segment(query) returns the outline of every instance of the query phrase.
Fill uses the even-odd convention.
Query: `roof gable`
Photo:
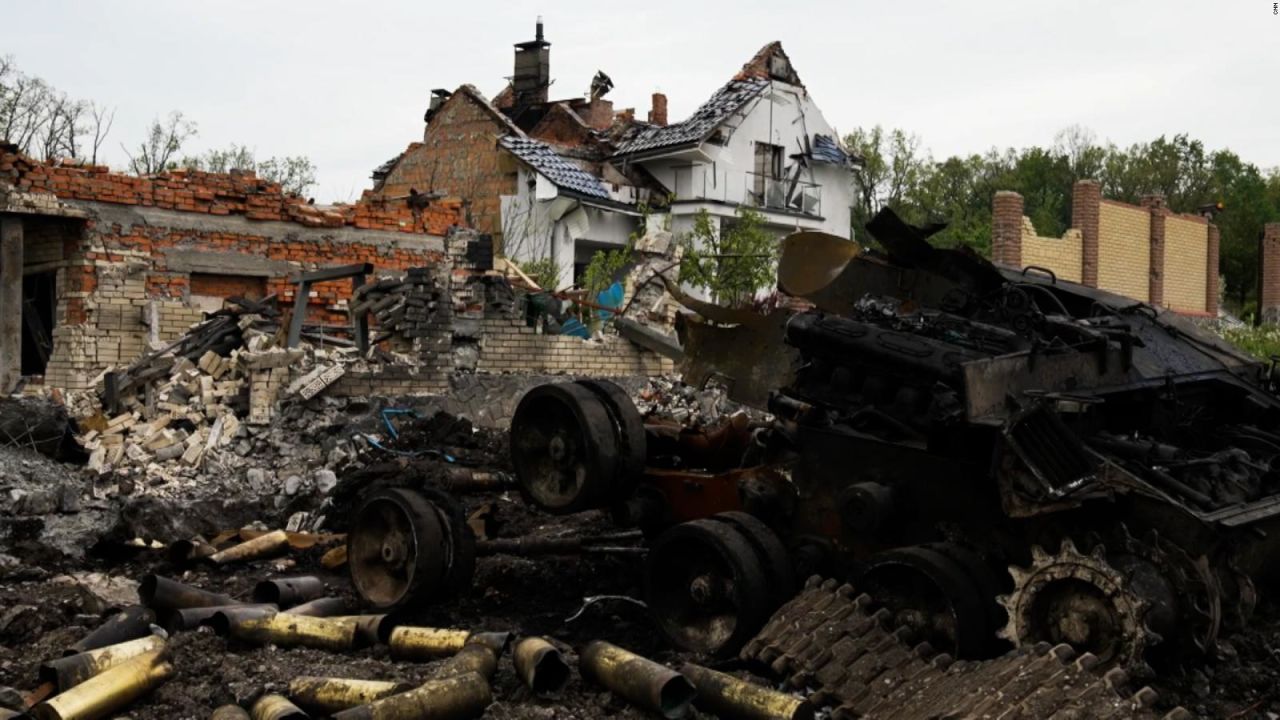
[[[780,41],[774,41],[761,48],[743,67],[735,78],[740,79],[752,77],[768,80],[776,80],[800,87],[804,87],[789,58],[783,49]]]

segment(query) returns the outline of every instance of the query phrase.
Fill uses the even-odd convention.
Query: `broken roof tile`
[[[769,81],[757,76],[732,80],[716,92],[685,121],[666,126],[647,126],[623,143],[617,154],[626,155],[703,142],[714,129],[756,97],[769,85]]]
[[[586,196],[609,199],[611,195],[600,179],[558,154],[551,146],[531,138],[506,135],[498,140],[502,146],[544,176],[559,188]]]
[[[811,147],[811,156],[813,160],[842,166],[848,166],[854,162],[853,157],[843,149],[834,137],[822,134],[815,134]]]

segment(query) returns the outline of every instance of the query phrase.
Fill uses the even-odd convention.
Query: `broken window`
[[[755,145],[755,156],[753,178],[753,204],[764,205],[767,195],[771,189],[771,185],[778,185],[769,181],[776,181],[782,177],[783,169],[784,147],[758,141]]]

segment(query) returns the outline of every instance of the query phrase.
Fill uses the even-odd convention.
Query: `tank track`
[[[907,630],[888,627],[889,611],[873,611],[873,600],[850,585],[812,577],[799,595],[780,608],[757,636],[742,649],[742,659],[767,665],[794,689],[811,689],[810,701],[832,708],[832,719],[911,720],[977,718],[1055,718],[1060,720],[1091,718],[1128,718],[1184,720],[1195,716],[1181,707],[1161,714],[1152,709],[1158,694],[1148,686],[1129,693],[1127,673],[1117,668],[1104,673],[1096,672],[1097,658],[1090,654],[1079,655],[1069,646],[1043,643],[984,661],[957,661],[923,643],[912,647],[906,643]]]

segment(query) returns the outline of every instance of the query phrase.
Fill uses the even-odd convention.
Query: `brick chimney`
[[[515,44],[514,70],[511,82],[515,97],[514,105],[520,107],[547,102],[550,82],[550,43],[545,40],[542,18],[538,16],[536,25],[535,40]]]
[[[668,123],[667,104],[667,97],[662,93],[656,92],[652,94],[652,108],[648,115],[648,121],[652,124],[665,127]]]

